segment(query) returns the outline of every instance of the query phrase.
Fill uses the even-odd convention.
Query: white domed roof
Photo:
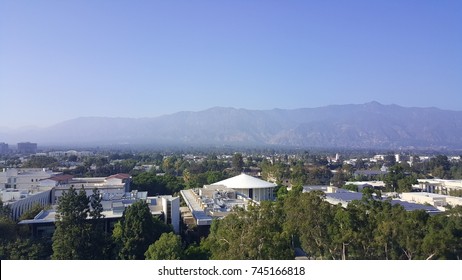
[[[268,188],[272,188],[276,186],[276,184],[265,181],[246,174],[241,174],[239,175],[231,178],[218,182],[211,184],[214,185],[223,185],[227,187],[227,188],[238,189],[249,189]]]

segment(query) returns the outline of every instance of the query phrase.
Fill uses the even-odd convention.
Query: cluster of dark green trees
[[[70,190],[64,193],[59,202],[57,210],[56,221],[56,228],[52,238],[53,259],[103,259],[108,256],[107,247],[108,239],[104,231],[104,223],[102,219],[102,210],[101,199],[96,189],[91,196],[87,197],[86,192],[82,189],[77,192],[73,187]],[[88,216],[92,219],[87,220]]]
[[[423,211],[406,212],[399,204],[393,206],[388,202],[374,200],[371,196],[366,194],[363,200],[350,203],[347,208],[325,202],[323,192],[303,193],[296,190],[288,193],[284,200],[276,202],[265,202],[247,211],[239,210],[222,220],[214,221],[209,235],[200,245],[209,252],[210,259],[292,259],[294,248],[299,247],[305,251],[310,259],[462,259],[462,207],[457,207],[442,214],[431,216]]]
[[[15,221],[11,220],[11,211],[9,207],[3,204],[3,203],[0,199],[0,259],[13,259],[17,260],[38,259],[45,259],[49,258],[52,252],[51,244],[51,240],[45,238],[31,239],[29,229],[25,226],[19,226]],[[20,218],[20,220],[33,218],[39,212],[44,208],[36,205],[31,210],[23,214]]]

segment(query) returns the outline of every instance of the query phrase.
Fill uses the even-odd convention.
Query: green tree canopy
[[[133,177],[132,189],[142,191],[147,191],[148,195],[169,194],[173,194],[179,191],[184,188],[183,181],[178,177],[166,174],[165,176],[159,176],[152,172],[143,172]]]
[[[252,207],[248,210],[240,209],[221,220],[217,220],[213,221],[209,235],[201,244],[202,247],[209,250],[212,259],[239,259],[243,260],[250,259],[289,259],[293,258],[293,251],[291,247],[290,237],[284,232],[282,228],[284,217],[281,204],[269,202],[263,202],[258,206]]]
[[[183,256],[183,252],[181,238],[177,235],[172,232],[168,233],[163,233],[158,240],[151,244],[145,254],[146,259],[151,260],[180,260]]]
[[[113,236],[119,248],[118,257],[121,259],[129,259],[133,260],[140,259],[144,259],[145,255],[144,255],[150,245],[161,236],[162,233],[172,230],[162,222],[152,216],[148,205],[144,200],[139,200],[134,203],[125,210],[122,219],[116,225],[113,232]]]
[[[241,153],[236,153],[233,155],[232,162],[232,167],[235,173],[239,174],[240,173],[243,171],[244,164],[243,157]]]
[[[101,211],[101,205],[97,201],[101,199],[93,196],[99,196],[96,192],[89,198],[83,188],[78,191],[71,187],[68,191],[63,192],[63,196],[59,199],[56,218],[56,228],[52,238],[53,244],[53,259],[70,260],[75,259],[79,260],[96,259],[101,259],[105,255],[101,252],[104,248],[101,243],[105,238],[101,236],[105,233],[98,226],[98,220],[102,218]],[[90,201],[93,201],[93,208],[90,207]],[[90,217],[94,219],[91,221],[86,220]]]
[[[11,218],[11,210],[9,206],[3,204],[2,200],[0,198],[0,241],[3,243],[12,240],[16,237],[15,224],[15,223]]]
[[[24,169],[25,168],[53,168],[58,166],[58,160],[52,157],[41,155],[32,155],[30,159],[23,164]]]

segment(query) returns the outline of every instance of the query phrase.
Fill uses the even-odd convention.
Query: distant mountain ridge
[[[352,148],[445,148],[458,149],[462,148],[462,111],[452,111],[430,108],[403,107],[396,105],[384,105],[374,102],[364,104],[334,105],[322,107],[287,110],[283,109],[261,110],[253,110],[217,107],[197,112],[180,112],[153,118],[123,118],[83,117],[63,122],[46,128],[14,133],[10,131],[0,132],[0,142],[31,141],[44,144],[68,144],[91,145],[101,144],[156,145],[225,145],[254,146],[273,145],[291,147]]]

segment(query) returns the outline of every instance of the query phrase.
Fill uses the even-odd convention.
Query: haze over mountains
[[[36,142],[40,145],[116,145],[120,144],[137,145],[210,145],[263,146],[270,145],[307,148],[313,147],[324,148],[416,148],[420,149],[435,148],[462,149],[462,111],[451,111],[434,108],[411,108],[394,105],[384,105],[374,102],[364,104],[354,105],[335,105],[316,108],[309,108],[289,110],[280,109],[266,110],[252,110],[217,107],[197,112],[180,112],[153,118],[122,118],[84,117],[62,122],[46,128],[17,131],[0,130],[0,142],[14,143],[22,141]]]

